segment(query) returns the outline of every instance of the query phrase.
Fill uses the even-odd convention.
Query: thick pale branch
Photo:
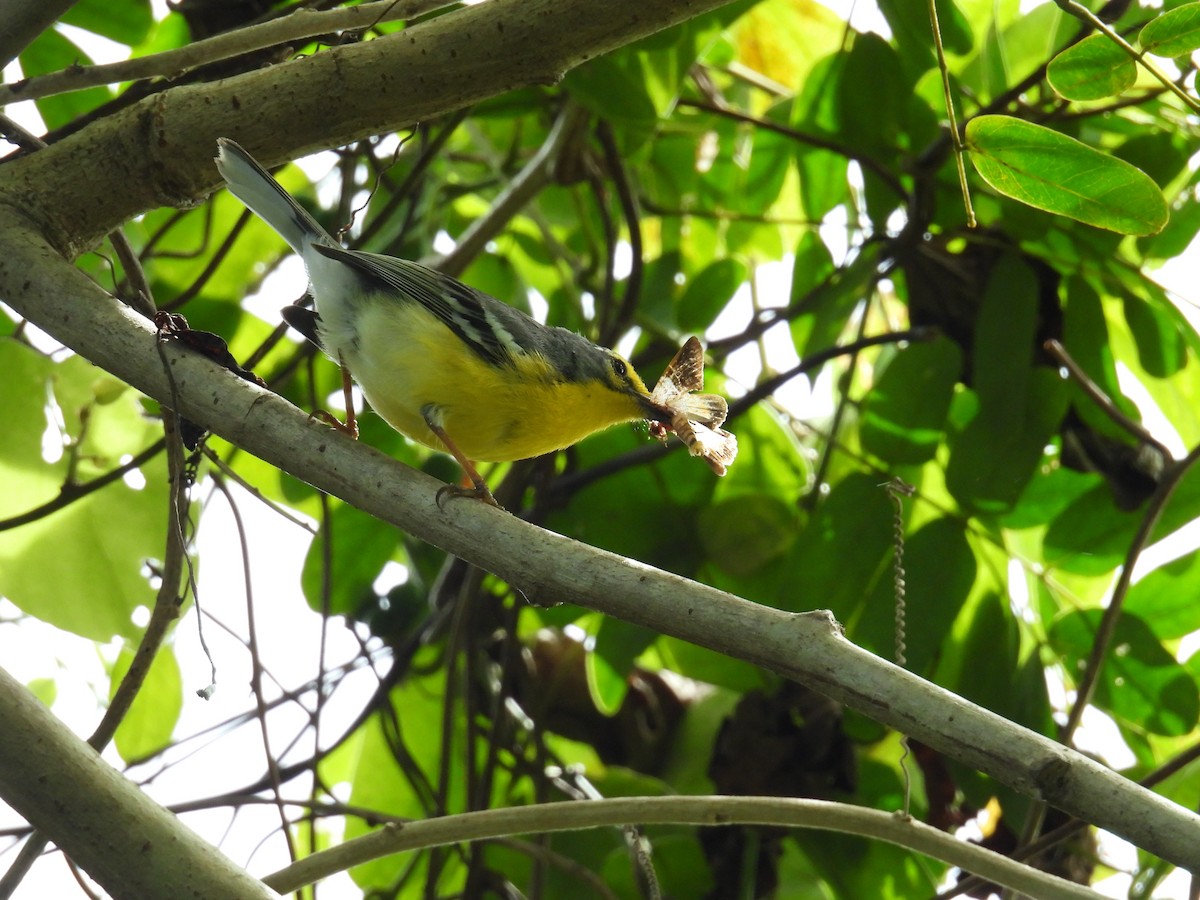
[[[73,257],[125,220],[154,207],[189,204],[221,183],[212,161],[218,136],[233,137],[264,164],[273,164],[305,153],[404,128],[519,87],[556,82],[571,69],[596,56],[725,4],[729,0],[488,0],[381,39],[347,45],[216,82],[171,88],[93,124],[40,152],[12,161],[0,170],[0,202],[16,205],[39,223],[40,229],[64,255]]]
[[[55,717],[23,686],[0,668],[0,790],[5,801],[64,850],[114,897],[172,900],[182,897],[203,897],[209,900],[253,900],[279,897],[190,830],[121,775]]]
[[[826,613],[790,614],[762,606],[542,530],[483,504],[453,502],[440,511],[433,498],[440,483],[316,423],[282,399],[172,345],[166,351],[183,415],[205,425],[251,453],[413,535],[501,576],[536,601],[577,603],[755,663],[810,686],[1015,788],[1122,836],[1150,852],[1189,869],[1200,869],[1200,818],[1085,757],[956,696],[847,642]],[[53,336],[120,378],[161,401],[170,402],[171,392],[148,326],[64,262],[19,215],[0,206],[0,297]]]

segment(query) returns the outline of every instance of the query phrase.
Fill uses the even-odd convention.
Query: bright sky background
[[[306,530],[288,523],[235,487],[249,539],[253,592],[262,658],[271,662],[273,677],[290,688],[315,676],[323,624],[299,593],[300,569],[311,537]],[[83,735],[94,728],[103,699],[96,696],[95,687],[109,684],[103,662],[90,643],[28,618],[17,627],[0,627],[0,659],[18,680],[53,677],[60,687],[53,712]],[[193,695],[209,681],[209,664],[199,645],[194,608],[176,627],[173,643],[185,681],[185,707],[175,733],[178,739],[199,734],[252,707],[248,656],[243,645],[210,619],[203,628],[218,669],[218,690],[207,703]],[[264,760],[259,731],[252,725],[230,735],[218,733],[179,746],[168,755],[175,761],[214,741],[221,756],[206,748],[202,770],[189,760],[160,771],[137,771],[135,778],[154,777],[154,794],[163,803],[194,799],[199,778],[206,794],[236,788],[261,776]],[[236,634],[246,634],[245,593],[235,523],[221,494],[208,496],[196,544],[202,609]],[[262,839],[280,826],[276,812],[268,806],[241,812],[231,829],[227,811],[189,814],[185,822],[260,877],[288,862],[282,838]],[[1200,248],[1196,245],[1156,274],[1194,324],[1200,328],[1200,294],[1197,290]],[[248,307],[273,322],[282,299],[297,296],[304,288],[303,266],[294,258],[268,277],[258,298],[248,298]],[[1095,711],[1086,717],[1076,742],[1119,768],[1133,761],[1110,720]],[[40,863],[17,896],[32,898],[78,896],[78,886],[56,853],[52,862]],[[831,408],[831,385],[795,379],[776,398],[804,416],[826,415]],[[791,264],[789,260],[758,267],[759,300],[767,305],[786,305]],[[325,636],[327,668],[356,657],[361,646],[339,619],[327,624]],[[1185,537],[1150,549],[1138,567],[1144,572],[1200,545],[1200,522]],[[888,33],[873,3],[821,0],[840,15],[850,14],[857,28]],[[707,335],[712,339],[740,331],[752,313],[746,288]],[[767,333],[767,359],[777,372],[798,362],[786,327]],[[757,349],[747,348],[729,359],[729,372],[745,385],[754,384],[761,368]],[[126,58],[128,49],[75,30],[72,35],[101,63]],[[331,707],[358,709],[377,681],[365,670],[349,677],[342,690],[356,697]],[[327,900],[360,897],[360,891],[344,876],[323,883],[320,895]],[[1103,844],[1106,857],[1119,866],[1132,866],[1134,849],[1110,836]],[[1169,445],[1182,449],[1164,418],[1142,405],[1148,426]],[[274,735],[292,735],[305,727],[297,709],[272,719]],[[1153,895],[1164,900],[1187,897],[1187,877],[1178,872]],[[36,131],[41,129],[30,103],[9,108],[9,115]],[[1096,888],[1113,897],[1124,897],[1130,884],[1127,876],[1115,876]],[[317,155],[303,163],[312,175],[329,171],[329,161]],[[304,797],[308,785],[297,780],[285,790],[287,796]],[[20,821],[0,803],[0,828]],[[0,600],[0,620],[19,614],[12,605]],[[845,240],[845,230],[830,224],[826,238]],[[16,853],[0,854],[0,871],[8,867]],[[165,0],[153,0],[157,16],[165,15]],[[1184,658],[1200,646],[1200,640],[1186,643]],[[123,764],[110,748],[105,757],[119,768]],[[1122,383],[1134,396],[1142,392],[1126,378]],[[326,735],[339,733],[339,723],[328,721]],[[1024,584],[1017,562],[1012,584]],[[116,646],[104,649],[104,659],[115,657]],[[18,77],[15,67],[8,68],[5,81]],[[307,755],[303,746],[294,758]]]

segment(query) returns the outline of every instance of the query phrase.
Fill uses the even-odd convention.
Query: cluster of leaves
[[[743,0],[575,69],[560,85],[513,91],[400,136],[346,148],[342,200],[326,205],[298,167],[279,176],[333,232],[370,191],[351,239],[366,249],[419,260],[493,211],[494,200],[562,124],[555,164],[529,204],[507,215],[483,252],[459,263],[464,282],[610,344],[621,343],[651,382],[688,333],[710,334],[710,390],[727,388],[741,456],[722,480],[681,452],[659,452],[638,429],[614,428],[557,457],[488,472],[509,508],[564,534],[784,610],[831,609],[853,642],[891,659],[895,640],[894,507],[881,484],[898,475],[917,489],[902,505],[909,669],[1020,724],[1070,741],[1055,721],[1046,685],[1094,682],[1091,705],[1111,717],[1136,761],[1129,777],[1150,778],[1197,744],[1199,657],[1179,659],[1180,640],[1200,628],[1200,562],[1190,555],[1118,590],[1115,614],[1103,612],[1120,572],[1149,540],[1175,532],[1200,514],[1200,480],[1181,451],[1200,445],[1194,373],[1200,338],[1152,272],[1185,251],[1200,227],[1200,179],[1188,162],[1200,137],[1192,62],[1197,5],[1126,9],[1110,28],[1174,63],[1180,74],[1165,84],[1089,23],[1048,4],[1021,15],[1016,2],[937,4],[946,61],[941,68],[923,3],[880,2],[891,37],[855,30],[819,6],[787,0]],[[315,788],[352,837],[384,820],[580,796],[721,792],[840,798],[887,810],[902,806],[901,748],[895,734],[749,664],[571,606],[529,608],[518,593],[213,439],[211,454],[271,501],[319,522],[301,586],[314,611],[344,618],[392,651],[391,673],[334,748],[289,769],[350,787],[351,814]],[[35,351],[12,322],[0,347],[7,417],[0,435],[0,593],[28,614],[98,642],[138,639],[132,613],[153,603],[152,570],[163,552],[164,464],[155,453],[156,406],[81,361]],[[274,234],[223,193],[196,210],[153,210],[126,228],[159,305],[220,336],[274,388],[306,409],[338,393],[338,371],[244,308],[243,299],[285,250]],[[669,896],[929,896],[945,870],[892,847],[846,837],[657,829],[650,833],[656,877]],[[618,832],[556,836],[551,854],[512,842],[375,862],[353,871],[358,884],[383,896],[477,893],[501,880],[552,897],[583,889],[575,863],[600,875],[614,895],[634,896],[643,878]],[[1009,848],[1024,828],[1030,800],[930,753],[918,752],[914,813],[948,828],[998,800],[993,845]],[[214,27],[186,4],[156,24],[143,3],[79,3],[64,20],[151,54]],[[151,759],[168,745],[181,704],[181,678],[168,645],[117,739],[125,760]],[[38,100],[51,137],[80,127],[126,96],[100,88]],[[64,33],[50,30],[20,57],[26,76],[58,70],[86,58]],[[362,440],[449,480],[452,467],[365,416]],[[808,416],[769,397],[792,377],[832,386],[833,413]],[[946,120],[944,78],[964,126],[963,144],[981,180],[964,175],[977,226],[971,228]],[[1160,790],[1191,809],[1200,797],[1200,769],[1181,765]],[[127,292],[121,269],[102,253],[79,261],[99,282]],[[756,386],[719,375],[750,355],[767,361]],[[400,586],[378,592],[380,571],[397,563],[407,572]],[[1138,884],[1153,885],[1170,867],[1145,857]],[[775,354],[783,342],[802,360],[789,370]],[[791,278],[759,277],[783,260]],[[47,460],[47,427],[64,452]],[[194,493],[210,490],[206,463]]]

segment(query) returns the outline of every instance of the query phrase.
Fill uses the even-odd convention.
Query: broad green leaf
[[[1183,254],[1195,239],[1200,230],[1200,199],[1194,186],[1191,190],[1184,192],[1177,198],[1172,207],[1170,220],[1164,229],[1154,236],[1139,240],[1139,248],[1147,259],[1166,261]]]
[[[149,0],[81,0],[69,8],[60,21],[84,29],[111,40],[131,47],[145,39],[154,24],[154,17]]]
[[[51,27],[43,32],[19,55],[22,70],[27,77],[63,70],[74,66],[92,64],[91,58],[71,40]],[[112,98],[112,93],[104,87],[95,87],[48,96],[35,101],[38,111],[48,127],[52,129],[64,126],[79,116],[84,115]]]
[[[31,616],[100,642],[118,635],[133,638],[140,632],[131,619],[136,608],[153,603],[153,591],[142,570],[148,561],[163,557],[168,483],[162,456],[141,468],[145,483],[137,487],[119,479],[27,524],[0,532],[0,593]],[[119,466],[123,458],[152,444],[156,433],[131,390],[112,391],[113,378],[77,356],[56,364],[16,341],[0,341],[0,365],[8,390],[5,409],[5,427],[0,430],[0,517],[31,511],[57,496],[67,474],[67,456],[49,464],[43,459],[42,436],[77,442],[75,476],[83,482]],[[57,418],[66,431],[46,431]],[[58,407],[53,414],[45,410],[50,396]],[[63,565],[64,554],[70,555],[71,565]]]
[[[999,431],[1019,429],[1025,417],[1027,387],[1032,376],[1036,335],[1040,285],[1030,266],[1014,253],[1007,253],[999,259],[988,279],[975,324],[971,384],[978,396],[990,423]]]
[[[594,635],[595,645],[585,658],[588,688],[593,701],[604,715],[614,715],[619,709],[628,691],[629,677],[635,660],[657,638],[657,633],[641,626],[598,614],[585,618],[598,620]]]
[[[977,562],[960,520],[941,516],[906,537],[903,553],[907,590],[905,600],[907,668],[922,675],[934,664],[952,627],[968,598],[976,578]],[[893,658],[895,642],[896,594],[893,578],[880,578],[866,605],[852,623],[846,623],[849,637],[856,643],[882,656]]]
[[[41,702],[48,707],[52,707],[57,695],[58,689],[57,682],[52,678],[34,678],[26,684],[27,689]]]
[[[798,526],[797,513],[774,494],[742,494],[704,508],[700,513],[700,538],[712,563],[734,577],[746,577],[786,552],[795,539]]]
[[[966,88],[975,90],[979,104],[989,102],[1008,89],[1014,81],[1025,76],[1032,69],[1042,66],[1063,44],[1056,41],[1056,32],[1064,19],[1075,22],[1052,4],[1038,4],[1001,23],[991,22],[976,32],[987,34],[975,57],[956,74]],[[941,96],[940,78],[938,78],[937,96]]]
[[[912,79],[936,64],[930,33],[930,22],[926,4],[913,3],[906,0],[884,0],[878,4],[895,36],[895,42],[901,58]],[[937,0],[936,6],[943,45],[951,54],[965,55],[971,51],[974,40],[969,24],[958,8],[958,4],[944,0]]]
[[[1141,419],[1137,407],[1123,395],[1118,380],[1107,322],[1099,295],[1086,279],[1077,276],[1067,281],[1067,302],[1064,310],[1063,343],[1071,357],[1094,383],[1098,385],[1121,411],[1135,421]],[[1127,439],[1129,434],[1112,422],[1111,418],[1092,401],[1078,384],[1072,381],[1071,390],[1075,411],[1088,426],[1103,433]]]
[[[812,260],[831,275],[824,283],[799,296],[793,289],[792,303],[803,304],[803,312],[792,319],[791,332],[797,353],[802,357],[831,348],[846,328],[851,314],[876,276],[881,256],[879,245],[870,245],[846,267],[834,273],[827,248],[814,236],[815,243],[807,243],[802,241],[796,257],[796,266],[800,267],[802,259]],[[811,378],[816,378],[817,372],[813,371],[808,373]]]
[[[388,816],[423,819],[431,813],[444,732],[432,723],[441,722],[446,699],[445,670],[429,666],[430,660],[417,659],[416,671],[431,671],[429,675],[411,675],[390,693],[389,700],[398,716],[380,714],[370,718],[351,739],[342,744],[321,762],[321,772],[329,771],[330,784],[351,781],[350,803],[361,808],[376,810]],[[402,856],[392,855],[360,865],[350,872],[361,887],[391,885],[414,862]],[[465,766],[453,766],[447,775],[446,807],[462,809],[465,801]],[[374,829],[372,824],[355,815],[346,819],[346,839],[358,837]],[[450,738],[459,749],[464,746],[464,727],[462,717],[453,717]],[[422,880],[426,858],[414,861]]]
[[[1151,20],[1140,32],[1139,41],[1145,51],[1157,56],[1173,58],[1189,54],[1200,48],[1200,3],[1193,2],[1173,9]]]
[[[644,144],[653,131],[657,120],[657,112],[641,76],[639,64],[629,50],[599,57],[570,71],[563,81],[564,87],[584,106],[612,124],[619,138],[620,145],[625,154],[632,153]]]
[[[684,332],[702,333],[708,329],[718,314],[724,309],[740,286],[745,282],[748,273],[745,264],[736,259],[724,258],[712,262],[687,284],[679,301],[677,316],[678,325]]]
[[[391,527],[349,505],[339,504],[334,507],[327,523],[313,539],[302,570],[301,583],[305,597],[313,610],[322,612],[327,601],[330,615],[353,616],[376,597],[372,587],[385,563],[392,559],[398,551],[397,532]]]
[[[894,153],[910,88],[896,52],[888,42],[873,32],[857,36],[847,58],[845,69],[839,81],[837,100],[838,137],[847,144],[882,161]]]
[[[1058,466],[1031,480],[1014,509],[999,520],[1003,528],[1017,530],[1028,529],[1048,523],[1059,516],[1073,502],[1096,487],[1094,476]]]
[[[655,838],[653,845],[654,873],[664,896],[677,897],[698,897],[711,896],[715,883],[705,851],[696,833],[673,833]],[[612,850],[600,872],[606,885],[619,897],[635,897],[641,893],[642,877],[630,863],[628,848],[620,847]]]
[[[966,128],[967,145],[973,163],[982,178],[1000,193],[1034,207],[1104,229],[1127,234],[1144,235],[1159,232],[1169,219],[1164,195],[1149,177],[1133,166],[1050,129],[1006,116],[989,115],[974,118]]]
[[[836,140],[838,134],[841,87],[847,66],[848,53],[835,53],[817,63],[803,85],[793,105],[793,127],[804,133],[813,133]],[[801,205],[807,216],[816,223],[850,195],[846,179],[848,161],[844,155],[797,142],[795,150],[800,177]]]
[[[773,683],[774,676],[750,663],[692,643],[664,635],[657,641],[656,648],[673,671],[691,678],[737,692],[766,687]]]
[[[1143,620],[1160,640],[1177,639],[1200,629],[1200,603],[1196,602],[1200,594],[1200,556],[1194,553],[1156,569],[1138,581],[1130,590],[1124,606],[1125,612]]]
[[[1173,315],[1149,298],[1158,299],[1155,291],[1147,290],[1144,297],[1128,294],[1124,297],[1123,308],[1125,319],[1135,340],[1140,364],[1147,373],[1156,377],[1165,378],[1178,372],[1187,361],[1186,345],[1176,325]],[[1170,301],[1163,297],[1162,302],[1169,305]]]
[[[161,647],[155,656],[145,680],[132,705],[115,733],[114,742],[118,752],[128,764],[143,759],[167,746],[170,741],[183,704],[183,688],[181,674],[172,646],[166,645]],[[110,700],[115,693],[120,682],[126,675],[134,657],[133,651],[127,647],[122,649],[112,669],[111,676]]]
[[[791,86],[804,84],[815,63],[829,54],[837,51],[845,35],[845,22],[824,6],[802,0],[764,0],[755,5],[732,26],[731,33],[741,63],[781,84]]]
[[[797,611],[821,607],[830,609],[840,621],[850,620],[869,594],[869,589],[882,571],[892,546],[892,505],[876,477],[863,474],[846,477],[836,484],[818,507],[783,564],[791,577],[780,585],[780,595],[775,604],[783,608]]]
[[[1163,646],[1143,620],[1126,612],[1119,619],[1097,686],[1094,701],[1097,706],[1124,720],[1135,729],[1168,736],[1181,736],[1191,731],[1200,716],[1200,692],[1188,673]],[[1050,632],[1050,642],[1064,655],[1068,670],[1077,678],[1091,651],[1103,611],[1091,609],[1071,613],[1055,623]]]
[[[1114,149],[1113,155],[1133,165],[1151,178],[1164,190],[1174,186],[1174,182],[1182,175],[1192,173],[1187,161],[1196,153],[1189,135],[1175,131],[1145,131],[1134,135]],[[1185,189],[1181,192],[1186,196],[1189,192]]]
[[[947,487],[959,502],[979,512],[999,514],[1011,509],[1043,458],[1044,449],[1059,425],[1066,410],[1068,387],[1056,371],[1034,364],[1040,285],[1028,263],[1010,252],[999,259],[989,278],[975,325],[971,389],[957,394],[952,409],[951,457],[946,472]]]
[[[1060,52],[1050,63],[1047,69],[1047,77],[1056,92],[1067,100],[1085,101],[1118,95],[1133,85],[1137,78],[1137,64],[1119,47],[1103,34],[1094,34]]]
[[[944,337],[934,341],[915,343],[897,353],[884,370],[866,399],[861,434],[864,449],[892,464],[916,464],[932,459],[944,435],[945,421],[955,386],[962,374],[962,354],[957,345]]]
[[[1106,485],[1100,483],[1068,505],[1052,522],[1045,536],[1043,552],[1046,566],[1077,574],[1098,575],[1113,571],[1125,557],[1137,520],[1137,515],[1122,512],[1116,508],[1111,492]]]
[[[747,150],[749,154],[748,165],[739,164],[739,177],[734,185],[734,193],[725,200],[729,208],[755,217],[760,216],[775,203],[785,182],[795,151],[795,141],[768,129],[757,129]],[[777,104],[768,111],[764,118],[786,126],[792,113],[793,105],[791,100]],[[767,228],[768,233],[777,235],[779,229]]]
[[[794,253],[794,257],[789,306],[796,307],[805,302],[810,294],[825,282],[834,271],[832,259],[828,248],[815,230],[806,230],[801,236]],[[793,327],[793,336],[797,332]]]
[[[989,407],[981,403],[978,395],[968,391],[956,396],[950,418],[966,423],[950,440],[951,454],[946,473],[947,487],[959,502],[980,513],[999,514],[1011,509],[1036,471],[1043,457],[1044,449],[1059,425],[1066,410],[1068,396],[1066,382],[1050,369],[1039,367],[1032,371],[1023,396],[1017,398],[1018,404],[1005,404],[1000,408],[1021,406],[1022,418],[1008,427],[998,426]]]

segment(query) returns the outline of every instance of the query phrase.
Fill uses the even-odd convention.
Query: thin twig
[[[1140,423],[1127,416],[1087,374],[1070,355],[1058,340],[1051,339],[1044,342],[1043,347],[1070,375],[1102,412],[1117,425],[1129,433],[1141,443],[1149,445],[1156,449],[1165,464],[1173,459],[1169,449],[1159,441]]]
[[[0,86],[0,108],[12,103],[112,84],[157,77],[175,79],[196,68],[266,48],[340,31],[365,29],[387,22],[413,18],[451,4],[444,0],[377,0],[377,2],[316,12],[302,9],[280,19],[239,29],[156,54],[104,65],[76,66]]]
[[[771,131],[803,144],[832,152],[854,162],[869,170],[898,197],[907,202],[909,196],[903,185],[891,170],[870,156],[832,138],[801,131],[778,122],[758,117],[729,108],[688,98],[681,98],[676,105],[695,109]]]
[[[953,145],[958,178],[966,215],[967,228],[974,229],[977,224],[971,199],[965,164],[965,148],[957,124],[957,118],[940,28],[940,23],[935,0],[927,0],[928,10],[943,88],[945,104],[950,125],[950,134]]]
[[[586,109],[570,103],[559,115],[544,142],[537,152],[496,198],[487,214],[477,219],[459,235],[453,250],[442,257],[422,262],[452,276],[458,276],[484,248],[533,197],[549,184],[559,155],[574,133],[587,117]]]
[[[758,824],[820,829],[857,834],[905,847],[982,874],[999,883],[1013,885],[1044,900],[1099,900],[1100,895],[1091,889],[1033,869],[916,821],[900,819],[891,813],[824,801],[789,798],[676,796],[647,798],[605,799],[579,803],[562,802],[482,811],[407,823],[400,827],[388,826],[308,858],[263,879],[273,889],[285,892],[371,859],[398,852],[499,836],[620,825],[628,823],[709,825]]]

